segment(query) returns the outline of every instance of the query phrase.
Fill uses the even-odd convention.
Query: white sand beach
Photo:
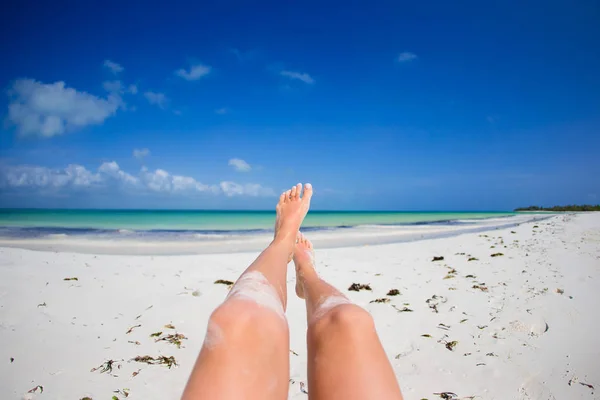
[[[542,221],[522,223],[514,227],[411,242],[321,249],[315,240],[317,266],[321,276],[344,292],[351,300],[370,311],[406,399],[439,399],[442,392],[456,393],[456,398],[496,400],[600,399],[600,312],[600,213],[562,214]],[[65,245],[58,251],[40,251],[0,247],[0,399],[124,399],[128,392],[128,399],[175,399],[180,396],[204,338],[208,317],[229,291],[226,285],[213,283],[219,279],[234,281],[256,256],[258,252],[188,255],[117,255],[70,252]],[[306,399],[299,383],[306,383],[305,304],[294,295],[294,269],[289,265],[287,316],[291,334],[289,399]],[[170,367],[133,361],[137,356],[174,357],[176,364]],[[176,333],[184,334],[180,347],[162,339]],[[347,291],[352,283],[370,284],[372,291]],[[99,367],[112,359],[111,370],[104,371]],[[388,297],[390,289],[397,289],[401,294]]]

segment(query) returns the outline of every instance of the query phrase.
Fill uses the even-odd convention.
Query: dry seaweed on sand
[[[44,302],[37,305],[38,309],[40,307],[45,307],[47,306],[46,302]]]
[[[429,338],[433,337],[429,334],[422,334],[421,337],[425,337]]]
[[[36,393],[39,388],[40,393],[43,393],[44,389],[43,386],[39,385],[36,386],[28,391],[27,393]]]
[[[490,255],[492,256],[491,257],[505,256],[504,255],[503,253],[495,253]]]
[[[131,333],[135,328],[143,326],[140,324],[136,325],[135,325],[129,328],[126,333],[127,334]]]
[[[481,285],[473,285],[472,288],[474,289],[478,289],[482,291],[483,292],[487,292],[488,290],[489,289],[485,286]]]
[[[94,372],[100,369],[100,373],[107,373],[105,372],[111,373],[113,369],[113,364],[117,362],[116,361],[111,359],[105,362],[99,366],[94,368],[92,368],[90,372]]]
[[[356,291],[365,290],[372,291],[372,289],[370,286],[370,284],[366,284],[352,283],[348,289],[350,291]]]
[[[478,258],[474,257],[469,257],[467,261],[478,261]]]
[[[433,295],[432,297],[426,300],[426,302],[431,309],[436,313],[438,313],[439,312],[437,308],[438,304],[443,303],[444,303],[448,300],[445,297],[436,295]]]
[[[556,291],[557,294],[564,294],[564,290],[563,289],[557,288]]]
[[[62,280],[67,281],[78,281],[78,278],[76,277],[67,277],[69,278],[65,278]]]
[[[142,344],[138,341],[128,341],[128,343],[131,343],[136,345],[140,345]]]
[[[458,399],[458,395],[452,392],[440,392],[436,393],[434,393],[432,394],[439,396],[441,399],[446,400],[453,400]]]
[[[413,312],[413,310],[407,307],[403,307],[402,309],[399,308],[394,305],[391,306],[399,312]]]
[[[450,341],[445,343],[445,346],[448,350],[453,351],[455,346],[458,344],[458,341]]]
[[[145,363],[151,365],[166,365],[169,369],[173,366],[177,366],[176,359],[172,356],[168,357],[164,356],[160,356],[156,358],[147,355],[145,356],[137,356],[132,360],[136,362]]]
[[[370,301],[370,303],[386,303],[390,302],[390,299],[388,298],[380,298]]]
[[[176,329],[174,325],[170,324],[166,324],[164,327],[168,329]]]
[[[400,295],[400,291],[397,289],[390,289],[387,294],[387,296],[395,296]]]
[[[94,400],[90,397],[84,397],[79,400]]]
[[[176,334],[170,334],[156,339],[155,342],[162,341],[166,341],[177,346],[177,348],[181,348],[181,340],[188,339],[184,335],[179,333],[174,333]]]
[[[221,284],[226,285],[230,287],[234,284],[234,282],[227,280],[219,279],[215,281],[214,284]]]
[[[130,389],[126,388],[122,388],[124,389],[121,389],[113,391],[113,393],[116,393],[128,398]]]
[[[159,337],[162,333],[162,331],[158,331],[160,332],[157,332],[150,334],[150,337]]]
[[[132,375],[132,377],[136,377],[141,371],[141,369],[137,369],[139,370],[133,372]]]
[[[442,256],[434,256],[432,260],[432,262],[439,261],[443,261],[444,259],[444,257]]]

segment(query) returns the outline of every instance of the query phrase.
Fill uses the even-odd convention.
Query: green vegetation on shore
[[[596,205],[590,205],[584,204],[586,205],[571,205],[561,206],[545,207],[533,206],[516,208],[515,211],[552,211],[556,212],[567,211],[600,211],[600,204]]]

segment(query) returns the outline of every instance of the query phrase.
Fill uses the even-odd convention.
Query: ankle
[[[297,275],[301,278],[303,285],[307,281],[311,281],[318,278],[316,271],[312,262],[308,262],[300,263],[302,264],[295,263],[295,268]]]

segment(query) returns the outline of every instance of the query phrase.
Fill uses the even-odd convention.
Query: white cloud
[[[127,173],[120,169],[119,165],[115,161],[103,163],[98,169],[99,172],[106,174],[106,175],[115,179],[121,183],[126,185],[137,186],[139,183],[139,179]]]
[[[125,69],[119,64],[109,60],[105,60],[103,64],[105,68],[109,69],[113,74],[116,74],[123,71]]]
[[[118,95],[129,94],[137,94],[137,86],[132,84],[125,88],[124,84],[119,80],[115,80],[113,81],[107,81],[103,82],[103,87],[107,92]]]
[[[273,196],[276,194],[272,189],[263,187],[258,184],[239,184],[234,182],[228,181],[224,181],[220,183],[220,188],[225,195],[229,197],[245,195],[254,197],[261,196]]]
[[[227,114],[229,111],[229,109],[225,107],[217,109],[215,111],[216,114],[223,115]]]
[[[63,169],[52,169],[45,167],[24,165],[5,167],[1,170],[0,179],[0,187],[4,186],[18,188],[60,189],[67,186],[80,187],[89,187],[100,182],[101,178],[99,174],[88,171],[85,167],[75,164],[71,164]]]
[[[142,160],[146,157],[150,155],[150,150],[147,148],[143,148],[141,149],[134,149],[133,152],[133,156],[137,159],[141,161]]]
[[[235,158],[229,160],[228,165],[233,167],[236,171],[243,172],[248,172],[251,170],[251,166],[245,161],[241,159]]]
[[[315,80],[309,75],[310,74],[284,70],[280,72],[280,75],[287,77],[293,80],[299,80],[308,84],[315,84]]]
[[[61,169],[52,169],[47,167],[26,165],[16,166],[0,165],[0,188],[25,189],[39,190],[43,192],[56,191],[99,189],[109,187],[131,190],[135,193],[152,192],[178,194],[205,193],[217,195],[223,194],[229,197],[236,196],[274,196],[275,192],[271,189],[255,183],[240,184],[229,181],[211,185],[202,183],[191,177],[171,174],[163,169],[158,169],[151,171],[144,167],[140,171],[137,177],[122,170],[116,161],[102,163],[95,173],[80,165],[71,164]]]
[[[112,93],[117,93],[121,94],[124,93],[122,82],[118,80],[114,80],[116,81],[107,81],[103,82],[103,87],[107,92]]]
[[[201,64],[197,64],[192,66],[191,66],[189,72],[182,68],[176,71],[175,70],[175,75],[189,81],[194,81],[199,79],[204,76],[209,74],[211,71],[211,67]]]
[[[150,104],[155,105],[162,109],[166,108],[168,104],[169,100],[164,93],[152,92],[153,91],[148,91],[144,93],[144,95]]]
[[[75,131],[89,125],[102,124],[106,119],[115,114],[118,108],[124,105],[120,95],[113,93],[109,94],[107,98],[98,97],[88,93],[79,91],[65,86],[65,83],[61,81],[50,84],[46,84],[30,79],[20,79],[16,81],[8,92],[10,98],[9,109],[7,120],[15,126],[18,134],[22,136],[33,136],[50,137],[63,134],[70,131]]]
[[[409,62],[414,60],[418,58],[416,54],[409,52],[403,52],[399,54],[397,58],[397,62],[402,63]]]

